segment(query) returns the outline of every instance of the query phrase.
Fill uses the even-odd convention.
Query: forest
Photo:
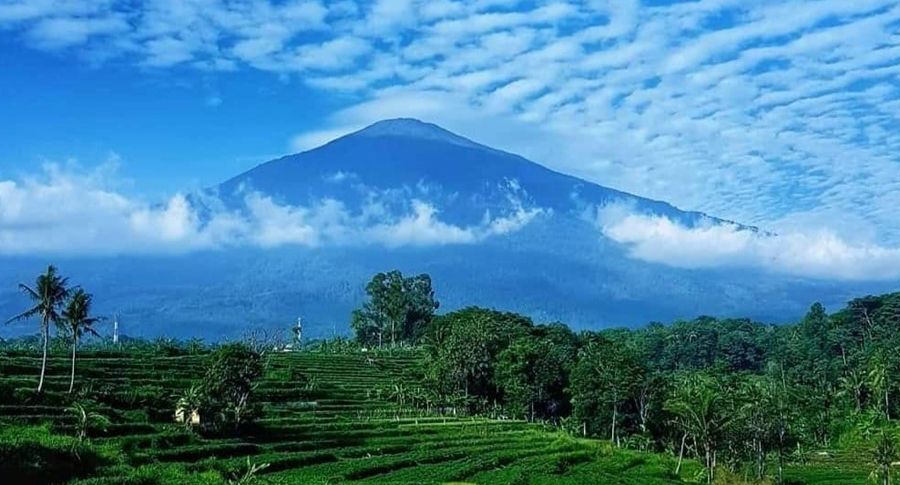
[[[798,323],[787,325],[708,317],[632,329],[616,328],[575,332],[561,322],[537,323],[522,315],[474,306],[438,314],[440,306],[429,275],[405,276],[396,271],[375,275],[366,287],[367,301],[349,317],[353,337],[303,342],[300,332],[250,331],[241,342],[110,339],[92,335],[101,318],[92,314],[90,293],[70,284],[51,267],[31,285],[22,285],[32,304],[18,317],[38,323],[39,337],[0,341],[0,472],[23,483],[342,483],[360,481],[386,483],[823,483],[891,483],[894,463],[900,460],[900,436],[896,422],[900,389],[900,293],[861,297],[832,313],[816,302]]]

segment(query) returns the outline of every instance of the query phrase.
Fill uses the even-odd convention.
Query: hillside
[[[455,481],[478,483],[505,483],[527,477],[530,483],[582,483],[601,479],[604,483],[633,483],[664,484],[680,482],[671,475],[671,459],[626,451],[614,451],[596,442],[572,439],[552,429],[513,420],[440,415],[416,401],[418,357],[365,356],[360,354],[306,353],[273,355],[257,394],[265,409],[258,428],[237,438],[204,438],[185,431],[172,420],[177,395],[197,381],[205,355],[176,356],[111,354],[86,352],[79,363],[80,374],[99,404],[91,408],[111,419],[105,430],[92,431],[94,445],[115,449],[123,464],[106,463],[89,474],[98,478],[72,482],[87,485],[133,483],[133,467],[143,467],[145,475],[166,484],[185,483],[185,473],[228,472],[244,468],[247,462],[269,464],[261,476],[275,483],[335,483],[434,484]],[[55,433],[72,434],[74,415],[68,412],[65,377],[51,377],[44,397],[32,394],[37,358],[15,354],[0,357],[0,389],[4,390],[0,421],[9,424],[48,424]],[[50,361],[50,376],[65,376],[69,363],[62,354]],[[43,482],[55,472],[59,464],[34,471]],[[408,395],[401,406],[395,386],[405,387]],[[164,477],[180,469],[177,482],[167,482]],[[25,396],[29,404],[8,404]],[[16,484],[23,477],[7,476]],[[206,479],[196,474],[197,484]],[[31,435],[20,432],[20,440]]]
[[[118,315],[124,331],[135,336],[201,336],[207,339],[234,338],[248,325],[281,328],[303,316],[310,336],[321,337],[347,333],[349,313],[361,303],[363,286],[373,273],[397,269],[409,274],[428,272],[434,279],[443,312],[469,303],[521,312],[539,321],[561,321],[582,329],[628,326],[706,315],[786,322],[798,318],[814,298],[833,308],[856,294],[889,291],[892,285],[808,280],[745,268],[681,269],[634,259],[623,245],[605,237],[591,214],[608,204],[623,204],[636,213],[661,215],[685,225],[719,223],[719,219],[612,189],[554,171],[516,155],[490,148],[421,121],[404,119],[383,121],[309,151],[270,161],[207,190],[192,194],[190,200],[206,223],[228,225],[238,218],[245,221],[244,243],[179,254],[131,255],[86,257],[34,256],[0,257],[0,315],[15,315],[23,304],[15,285],[30,280],[50,262],[95,292],[99,312]],[[4,329],[10,336],[30,332],[26,326],[17,323]]]

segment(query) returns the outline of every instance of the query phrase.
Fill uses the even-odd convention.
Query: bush
[[[201,420],[206,420],[203,424],[212,425],[212,430],[220,432],[230,429],[236,432],[254,421],[261,412],[261,408],[252,401],[252,394],[255,387],[255,381],[263,375],[262,357],[244,344],[230,344],[220,347],[211,354],[209,364],[203,382],[204,403],[201,410]]]
[[[78,445],[75,439],[65,436],[55,435],[46,427],[8,426],[0,434],[0,476],[5,483],[64,483],[76,478],[90,476],[100,467],[111,462],[109,458],[101,455],[95,448],[85,445]]]
[[[220,474],[211,471],[199,473],[193,473],[186,470],[183,466],[174,464],[150,464],[135,468],[127,468],[114,476],[95,478],[73,482],[73,485],[222,485],[226,483]]]

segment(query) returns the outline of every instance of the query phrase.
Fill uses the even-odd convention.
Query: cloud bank
[[[401,116],[423,117],[484,143],[526,155],[553,168],[637,194],[749,224],[772,227],[785,220],[826,220],[839,241],[864,230],[883,245],[900,245],[900,129],[900,4],[895,0],[702,0],[669,3],[614,0],[524,2],[497,0],[252,1],[234,0],[101,0],[14,0],[0,3],[0,32],[28,48],[77,55],[92,65],[114,62],[144,70],[184,69],[238,76],[242,70],[262,71],[289,82],[300,82],[353,104],[335,113],[320,131],[297,134],[292,147],[307,148],[382,118]],[[779,233],[814,234],[819,223],[802,228]]]
[[[650,262],[688,269],[711,268],[748,268],[815,279],[868,281],[883,280],[900,280],[900,248],[891,248],[863,242],[850,242],[827,230],[773,234],[730,223],[720,223],[710,219],[694,225],[684,224],[664,216],[638,213],[627,205],[613,204],[598,209],[589,215],[590,220],[596,224],[604,236],[625,246],[630,257]]]
[[[81,170],[50,164],[39,177],[0,181],[0,254],[11,255],[42,254],[96,254],[175,253],[197,250],[244,246],[268,248],[290,245],[309,247],[378,245],[383,247],[426,246],[476,243],[491,237],[516,232],[545,212],[542,208],[528,207],[516,200],[504,214],[493,217],[487,212],[480,224],[461,226],[442,221],[437,207],[423,198],[410,198],[404,205],[407,211],[391,212],[377,194],[371,195],[362,210],[351,211],[341,201],[326,198],[308,206],[281,205],[266,195],[250,191],[243,193],[242,207],[227,210],[209,195],[196,198],[177,193],[161,204],[150,204],[128,196],[110,187],[110,169]],[[203,210],[191,200],[197,200],[213,210]],[[398,206],[393,196],[390,207]]]

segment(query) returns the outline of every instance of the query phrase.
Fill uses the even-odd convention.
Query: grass
[[[360,354],[302,353],[272,355],[256,393],[264,408],[256,427],[237,438],[202,437],[174,425],[173,416],[177,395],[200,379],[203,373],[203,356],[164,356],[84,353],[80,356],[78,382],[97,403],[94,409],[110,418],[110,426],[92,431],[91,445],[81,447],[78,458],[73,455],[73,421],[67,409],[68,361],[62,356],[50,359],[45,394],[38,395],[31,390],[36,385],[40,359],[29,355],[0,355],[0,392],[0,417],[0,422],[6,423],[0,439],[0,466],[20,465],[25,471],[18,483],[75,483],[79,485],[131,484],[224,484],[224,477],[246,468],[248,462],[270,464],[260,475],[270,483],[481,484],[672,484],[696,477],[700,467],[694,462],[686,463],[681,477],[673,475],[674,461],[670,456],[613,449],[605,443],[573,438],[542,426],[519,421],[437,415],[399,407],[374,391],[398,383],[417,385],[417,355],[367,357]],[[802,483],[864,483],[867,473],[853,463],[853,457],[837,457],[787,469],[787,476]],[[12,471],[0,472],[5,479]],[[53,467],[55,462],[71,464]]]

